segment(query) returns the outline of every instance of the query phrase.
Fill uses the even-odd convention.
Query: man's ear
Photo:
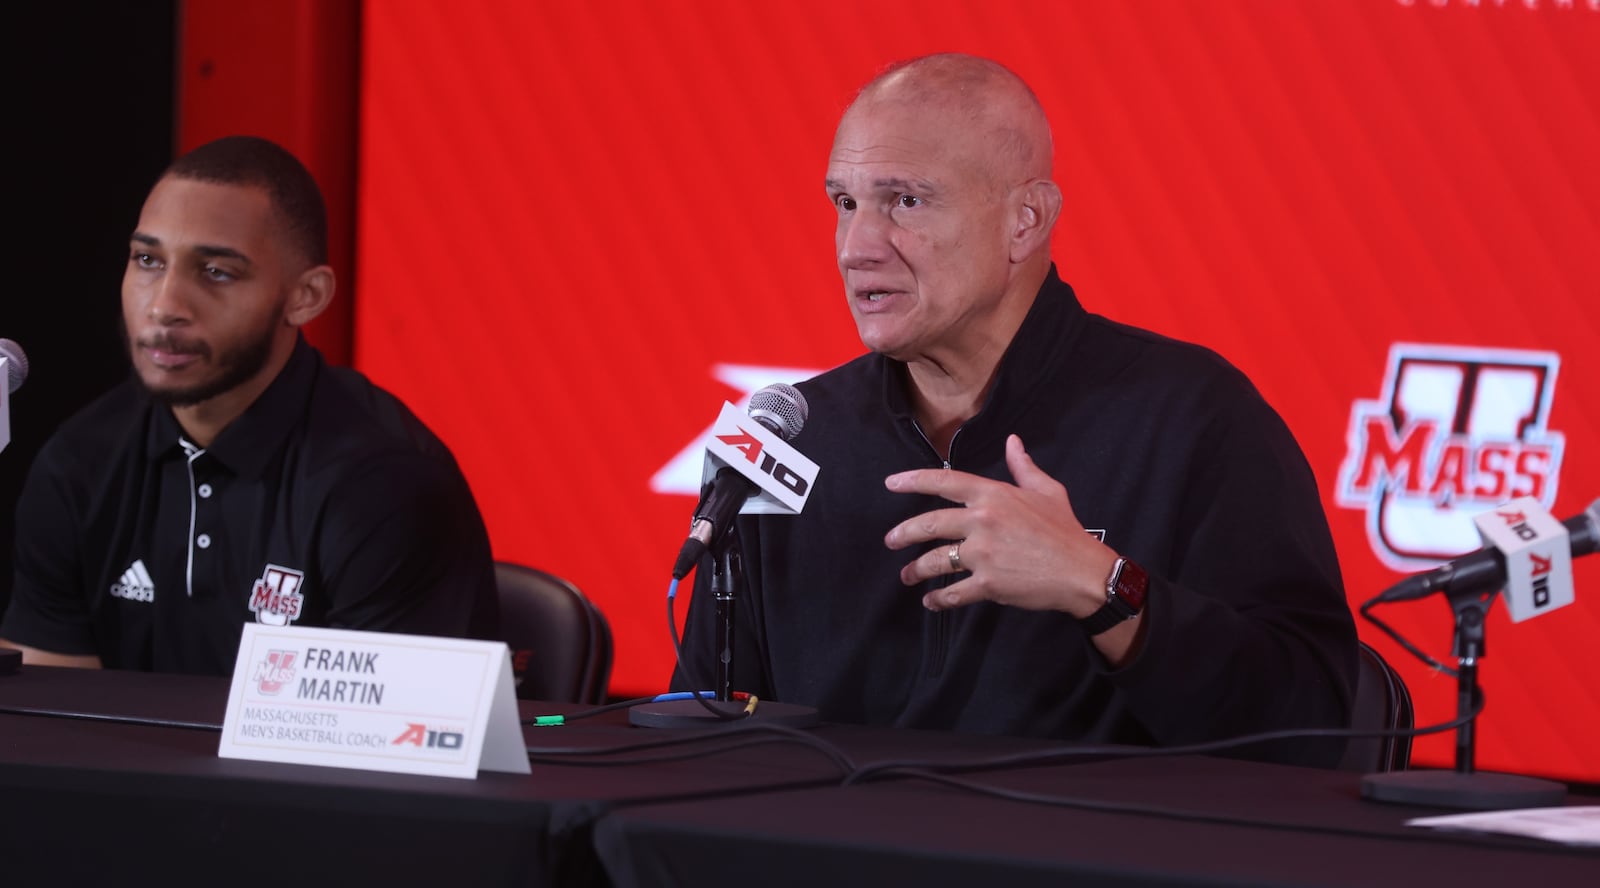
[[[1010,234],[1011,258],[1012,263],[1021,263],[1042,250],[1048,250],[1051,233],[1061,211],[1063,199],[1059,186],[1047,179],[1034,179],[1019,187],[1013,228]]]
[[[286,323],[295,327],[303,326],[321,314],[331,302],[335,291],[334,271],[328,265],[318,265],[306,270],[297,281],[291,294],[285,316]]]

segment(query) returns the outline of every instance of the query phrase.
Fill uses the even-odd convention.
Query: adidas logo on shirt
[[[154,588],[152,580],[142,560],[135,560],[118,581],[110,586],[110,592],[112,596],[132,601],[153,602],[154,596]]]

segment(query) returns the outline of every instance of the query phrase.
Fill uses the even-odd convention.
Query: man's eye
[[[840,210],[849,211],[854,211],[857,207],[856,202],[852,197],[846,196],[839,196],[835,201],[836,205]]]
[[[897,206],[904,208],[910,208],[918,206],[922,203],[921,199],[911,194],[900,194],[897,198]]]
[[[130,255],[130,261],[140,268],[155,268],[159,266],[159,260],[147,253],[136,251]]]
[[[203,274],[209,279],[215,281],[229,281],[234,279],[234,275],[226,270],[214,265],[208,265],[203,268]]]

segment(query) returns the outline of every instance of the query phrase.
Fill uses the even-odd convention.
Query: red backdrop
[[[1422,565],[1403,553],[1475,547],[1467,516],[1518,492],[1535,492],[1562,517],[1600,496],[1600,323],[1600,66],[1600,2],[1366,1],[1343,3],[910,2],[692,2],[369,2],[363,10],[355,363],[404,398],[455,448],[486,514],[497,555],[568,575],[605,608],[618,638],[614,693],[662,690],[671,666],[662,602],[670,563],[688,524],[700,436],[725,398],[844,361],[860,351],[832,262],[833,215],[820,183],[835,122],[854,90],[886,62],[932,51],[963,50],[1000,58],[1035,86],[1056,128],[1056,174],[1067,197],[1054,257],[1089,309],[1215,348],[1245,370],[1289,421],[1318,473],[1354,605]],[[1600,720],[1600,669],[1588,652],[1600,630],[1600,558],[1577,563],[1578,605],[1514,626],[1498,607],[1489,624],[1479,765],[1597,781],[1591,734]],[[1361,631],[1405,673],[1424,724],[1453,715],[1452,687],[1364,624]],[[1451,620],[1441,599],[1386,607],[1393,624],[1440,657],[1449,654]],[[1419,762],[1448,763],[1449,740],[1420,741]],[[1394,440],[1366,441],[1387,421]]]

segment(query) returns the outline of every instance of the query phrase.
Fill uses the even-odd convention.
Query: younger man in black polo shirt
[[[402,403],[352,370],[328,366],[299,333],[334,297],[323,202],[313,178],[291,154],[263,139],[232,136],[200,147],[174,163],[151,191],[134,232],[122,290],[123,315],[136,378],[109,392],[63,425],[36,457],[18,504],[14,597],[0,627],[0,644],[21,648],[28,663],[224,674],[231,671],[244,621],[492,638],[498,621],[490,547],[472,495],[448,449]]]

